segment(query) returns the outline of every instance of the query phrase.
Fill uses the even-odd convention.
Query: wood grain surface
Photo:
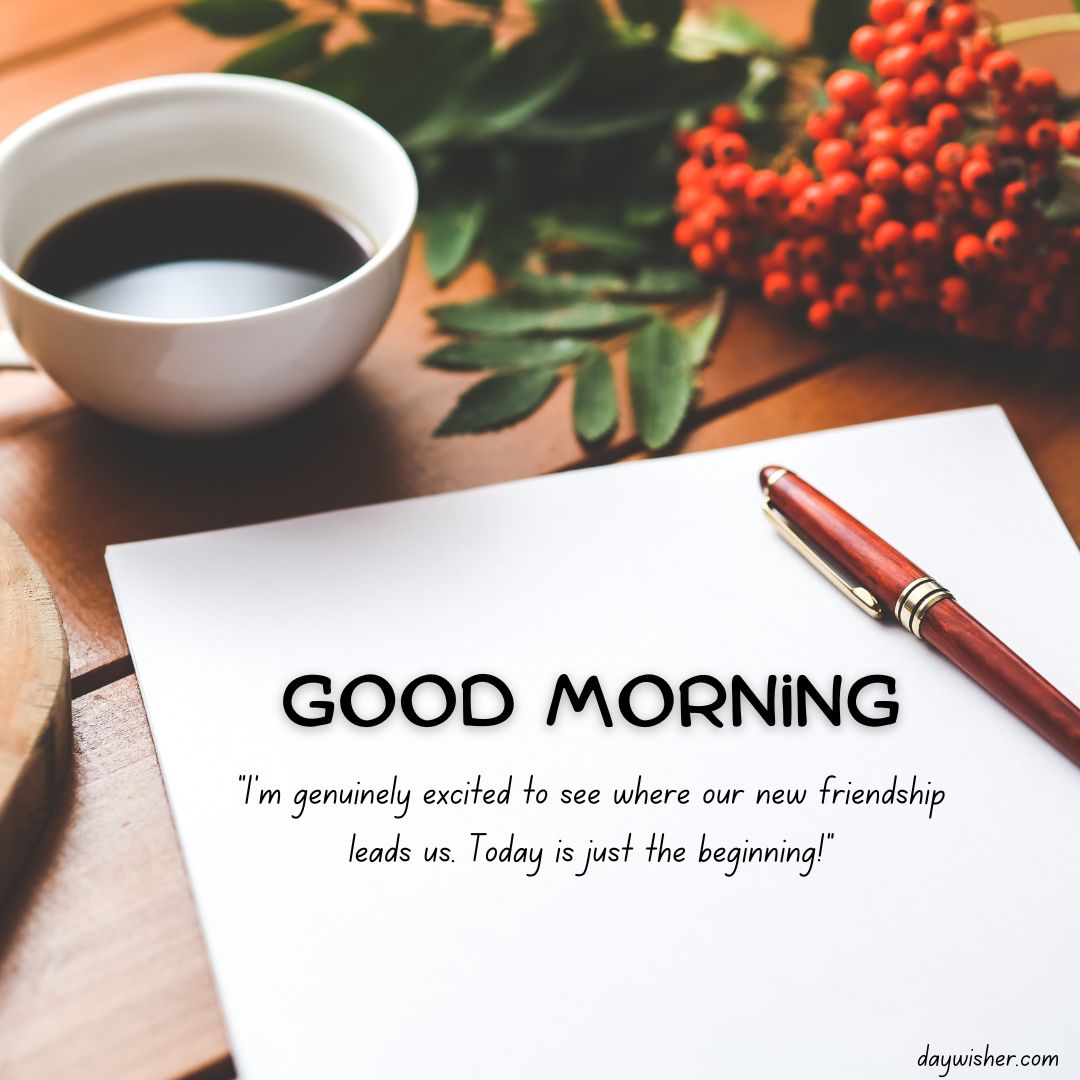
[[[40,569],[9,525],[0,519],[0,681],[0,906],[14,887],[16,879],[50,815],[66,777],[71,739],[70,680],[67,644],[57,607]]]
[[[71,783],[0,923],[0,1076],[13,1080],[73,1077],[119,1080],[231,1077],[227,1041],[144,715],[102,561],[107,543],[247,522],[475,485],[634,456],[640,451],[624,426],[600,458],[585,459],[570,430],[566,386],[526,425],[497,435],[435,441],[430,434],[468,379],[421,368],[416,360],[438,342],[423,311],[436,300],[415,252],[402,298],[385,332],[352,380],[304,414],[248,439],[193,445],[135,435],[80,411],[41,374],[0,371],[0,513],[19,530],[53,586],[70,640],[75,701]],[[814,337],[751,302],[739,302],[710,367],[680,450],[686,452],[846,424],[989,402],[1002,403],[1074,536],[1080,536],[1080,400],[1075,377],[912,342],[889,347]],[[157,0],[10,0],[0,5],[0,136],[34,113],[73,94],[128,77],[216,67],[234,48],[186,26]],[[788,41],[803,37],[809,0],[746,0],[753,13]],[[1061,43],[1025,44],[1028,60],[1054,64],[1069,82],[1080,76]],[[995,6],[1003,18],[1069,10],[1068,0],[1007,0]],[[482,270],[472,270],[439,301],[481,295],[491,284]]]

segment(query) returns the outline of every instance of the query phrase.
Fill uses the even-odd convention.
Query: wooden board
[[[71,780],[24,879],[13,909],[0,926],[0,1076],[7,1080],[43,1080],[96,1077],[111,1080],[146,1080],[184,1076],[220,1062],[228,1055],[227,1043],[154,752],[134,678],[129,677],[74,702]]]
[[[0,906],[14,887],[17,876],[50,815],[66,777],[71,741],[68,648],[59,613],[45,578],[11,527],[0,519],[0,671]]]

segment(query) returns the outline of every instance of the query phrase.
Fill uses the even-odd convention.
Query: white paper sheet
[[[1075,700],[1080,693],[1080,557],[1000,409],[989,408],[896,421],[214,533],[110,547],[108,560],[241,1076],[248,1078],[679,1078],[683,1080],[879,1080],[940,1075],[917,1061],[925,1053],[1058,1053],[1059,1068],[1024,1075],[1080,1075],[1077,973],[1080,969],[1080,772],[966,678],[895,624],[873,624],[776,537],[760,510],[759,467],[776,462],[796,471],[893,542]],[[807,728],[680,726],[676,716],[651,729],[628,726],[616,711],[620,686],[644,671],[678,682],[700,672],[762,686],[768,674],[805,673],[827,689],[831,676],[894,675],[899,722],[879,729],[811,720]],[[351,676],[380,672],[400,691],[416,675],[498,673],[516,697],[513,717],[495,728],[413,727],[398,712],[374,729],[345,722],[305,730],[284,718],[282,690],[303,672],[327,673],[338,691]],[[293,807],[244,805],[245,775],[290,797],[296,787],[410,786],[411,806],[399,821],[388,806]],[[930,784],[947,793],[932,819],[916,808],[818,806],[817,789],[830,773],[838,785]],[[654,831],[688,848],[684,864],[576,864],[553,863],[553,846],[634,842],[637,857]],[[807,877],[803,865],[699,864],[701,834],[713,844],[809,844],[832,832]],[[544,723],[556,676],[598,674],[616,718],[609,731],[590,713]],[[495,788],[514,775],[514,806],[424,807],[422,790],[458,786],[480,775]],[[541,868],[472,861],[472,832],[547,848]],[[692,790],[688,806],[612,807],[609,792],[642,774],[647,784]],[[407,865],[348,862],[353,833],[363,846],[401,839],[414,850]],[[800,807],[753,805],[757,788],[807,787]],[[561,788],[600,788],[601,805],[558,806]],[[702,805],[699,792],[731,786],[750,793],[734,806]],[[522,806],[517,796],[529,775],[551,792],[544,806]],[[424,846],[451,846],[453,864],[425,864]],[[949,1076],[1016,1074],[1012,1068],[952,1069]]]

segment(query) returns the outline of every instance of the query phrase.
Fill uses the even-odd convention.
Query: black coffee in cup
[[[237,182],[183,182],[130,192],[83,209],[55,226],[30,251],[19,270],[23,278],[48,293],[80,305],[122,315],[187,319],[239,314],[276,306],[313,294],[351,274],[370,258],[370,246],[357,227],[326,207],[276,188]]]

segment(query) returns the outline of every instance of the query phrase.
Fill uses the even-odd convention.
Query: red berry
[[[973,297],[971,286],[966,279],[956,276],[952,276],[942,279],[939,289],[939,301],[941,308],[950,314],[959,315],[970,309]]]
[[[795,270],[799,265],[800,258],[799,251],[799,242],[790,238],[786,238],[777,242],[771,253],[776,266],[790,270]]]
[[[903,170],[902,181],[906,190],[915,196],[924,196],[930,194],[933,190],[936,178],[933,169],[924,162],[913,162]]]
[[[971,103],[980,99],[984,90],[976,73],[968,67],[956,66],[948,74],[945,81],[945,90],[948,96],[955,101],[962,103]]]
[[[903,309],[903,303],[900,297],[895,291],[886,288],[879,291],[875,298],[875,308],[881,317],[890,321],[899,317]]]
[[[928,126],[916,125],[906,129],[900,136],[900,149],[901,155],[910,161],[933,161],[938,147],[938,138]]]
[[[710,199],[697,208],[689,218],[697,237],[704,238],[712,233],[716,226],[718,217],[716,204],[715,200]]]
[[[961,186],[968,192],[982,192],[992,189],[995,179],[995,170],[988,160],[978,158],[971,158],[962,167],[959,174]]]
[[[807,134],[813,141],[818,142],[839,136],[843,129],[846,115],[842,106],[832,105],[827,108],[810,113],[805,122],[805,129]]]
[[[692,213],[704,200],[707,196],[707,192],[702,187],[683,187],[677,194],[674,205],[675,213],[682,215],[687,215]]]
[[[826,293],[826,285],[820,274],[813,271],[807,271],[800,275],[799,282],[799,291],[805,297],[812,300],[824,297]]]
[[[883,222],[888,218],[889,208],[887,200],[880,194],[872,192],[862,196],[857,220],[859,228],[865,233],[872,233]]]
[[[906,6],[905,0],[871,0],[869,11],[871,19],[880,26],[884,26],[901,18],[904,14]]]
[[[922,220],[915,223],[911,230],[911,236],[913,245],[918,252],[925,256],[932,256],[938,254],[942,248],[943,240],[941,227],[936,221]]]
[[[867,151],[871,157],[880,155],[891,156],[897,156],[900,151],[900,130],[894,126],[889,125],[876,128],[869,133],[866,142]]]
[[[828,300],[820,299],[810,305],[807,311],[807,319],[810,326],[819,331],[826,331],[832,328],[834,317],[834,307]]]
[[[742,124],[742,115],[738,106],[730,104],[722,104],[715,107],[711,113],[712,124],[720,131],[736,131]]]
[[[755,172],[746,180],[744,190],[747,198],[759,211],[766,211],[777,206],[780,198],[780,179],[776,172],[768,169],[763,169]]]
[[[898,262],[893,269],[893,276],[896,282],[903,286],[907,286],[924,282],[927,276],[927,269],[918,258],[910,258]]]
[[[865,138],[867,134],[880,127],[889,126],[893,121],[887,109],[879,106],[870,110],[864,115],[859,124],[858,135]]]
[[[979,273],[988,266],[988,256],[985,244],[979,236],[968,233],[961,236],[957,241],[954,248],[954,258],[957,264],[967,273]]]
[[[951,68],[958,62],[960,55],[959,47],[955,38],[944,30],[938,30],[926,35],[921,42],[925,54],[936,64],[942,67]]]
[[[863,190],[863,184],[861,180],[854,172],[843,170],[830,175],[824,182],[826,189],[842,212],[853,212],[857,210]]]
[[[675,243],[681,247],[688,248],[692,246],[696,239],[696,232],[690,220],[685,218],[679,221],[675,226],[673,235]]]
[[[895,49],[887,46],[879,55],[874,65],[877,74],[883,79],[888,79],[897,76],[896,64]]]
[[[1062,147],[1068,152],[1072,154],[1080,153],[1080,121],[1072,121],[1063,125],[1060,130],[1060,139]]]
[[[1029,102],[1038,103],[1051,103],[1057,99],[1058,91],[1056,79],[1050,71],[1042,68],[1028,68],[1019,75],[1018,88],[1020,92]]]
[[[910,88],[908,82],[900,78],[890,78],[883,82],[877,89],[876,94],[878,102],[894,117],[902,117],[907,112],[910,96]]]
[[[839,171],[849,169],[853,162],[854,152],[851,143],[843,139],[827,139],[816,146],[813,153],[814,162],[823,176],[827,177]]]
[[[857,315],[862,313],[866,306],[866,295],[864,290],[859,284],[852,282],[844,282],[835,289],[833,300],[835,309],[846,315]]]
[[[904,17],[913,22],[920,34],[924,34],[934,30],[941,24],[942,6],[937,0],[909,0]]]
[[[928,71],[918,76],[911,84],[910,96],[914,105],[921,109],[928,109],[942,99],[944,92],[944,87],[941,79],[936,73]]]
[[[872,64],[884,47],[885,43],[882,33],[877,27],[868,25],[859,28],[852,34],[849,44],[849,51],[854,58],[864,64]]]
[[[977,17],[974,8],[966,4],[950,4],[942,11],[941,22],[942,29],[956,38],[966,37],[974,32],[977,22]]]
[[[836,210],[835,200],[823,183],[811,183],[802,193],[807,214],[811,222],[818,225],[826,225],[830,223]]]
[[[1015,217],[1022,217],[1030,211],[1033,205],[1033,197],[1029,186],[1024,180],[1017,180],[1006,185],[1002,193],[1002,207],[1006,214]]]
[[[995,144],[1007,153],[1015,153],[1023,151],[1026,146],[1026,132],[1021,128],[1013,124],[1003,124],[996,130],[994,138]]]
[[[738,162],[744,162],[749,156],[749,145],[743,136],[735,132],[723,132],[716,137],[712,144],[712,149],[718,163],[732,164]]]
[[[793,279],[790,274],[784,271],[773,271],[765,276],[762,283],[763,295],[769,302],[783,306],[793,303],[797,298],[798,293]]]
[[[1058,125],[1052,119],[1040,119],[1031,124],[1028,128],[1026,134],[1026,141],[1031,150],[1039,154],[1053,153],[1057,149],[1060,139]]]
[[[935,189],[933,200],[935,211],[942,215],[948,216],[960,210],[963,206],[964,198],[961,188],[953,181],[949,179],[941,179]]]
[[[914,22],[906,18],[902,18],[893,22],[884,28],[883,35],[886,45],[892,47],[917,41],[920,35],[920,31]]]
[[[983,61],[979,68],[980,77],[986,82],[998,88],[1010,87],[1018,78],[1021,70],[1020,63],[1015,54],[1007,50],[998,50],[989,54]]]
[[[873,105],[874,87],[869,77],[863,72],[852,69],[840,69],[832,74],[825,83],[826,94],[831,102],[842,105],[853,113],[863,113]]]
[[[693,157],[686,160],[678,169],[676,178],[679,186],[684,187],[698,183],[704,178],[706,167],[699,158]]]
[[[900,258],[907,249],[909,234],[907,227],[899,221],[893,220],[888,220],[879,225],[873,235],[873,248],[876,253],[888,259],[893,260]]]
[[[949,142],[941,146],[935,156],[934,166],[940,174],[946,177],[954,178],[958,176],[962,167],[969,157],[968,149],[963,144],[956,142]]]
[[[988,230],[986,236],[986,244],[991,254],[1001,259],[1013,259],[1018,252],[1020,244],[1020,230],[1014,221],[1005,219],[995,222]]]
[[[925,54],[920,46],[912,42],[897,45],[893,50],[892,64],[895,69],[894,74],[910,81],[914,79],[922,68],[925,61]]]
[[[927,119],[927,124],[940,140],[953,140],[963,132],[965,124],[964,116],[959,108],[951,102],[944,102],[936,105],[930,109]]]
[[[708,243],[700,242],[694,244],[690,252],[690,260],[698,271],[704,273],[710,273],[718,267],[718,259],[712,247]]]
[[[815,270],[821,270],[827,267],[831,261],[832,255],[830,241],[824,236],[811,236],[802,241],[799,246],[800,265]]]
[[[868,187],[873,191],[885,194],[895,191],[901,184],[901,168],[898,162],[892,157],[881,155],[873,158],[868,164],[865,171],[865,181]]]
[[[701,157],[706,151],[711,152],[712,143],[718,133],[716,129],[711,126],[707,126],[698,129],[690,134],[687,141],[688,150]]]
[[[783,196],[789,200],[793,199],[803,191],[814,179],[812,171],[803,162],[795,161],[781,178],[781,191]]]
[[[994,51],[995,47],[993,40],[985,34],[975,33],[961,42],[961,58],[963,63],[975,72],[979,70],[984,60]]]
[[[745,193],[745,186],[754,173],[753,169],[746,161],[737,161],[721,169],[719,176],[719,190],[730,199],[740,199]]]

